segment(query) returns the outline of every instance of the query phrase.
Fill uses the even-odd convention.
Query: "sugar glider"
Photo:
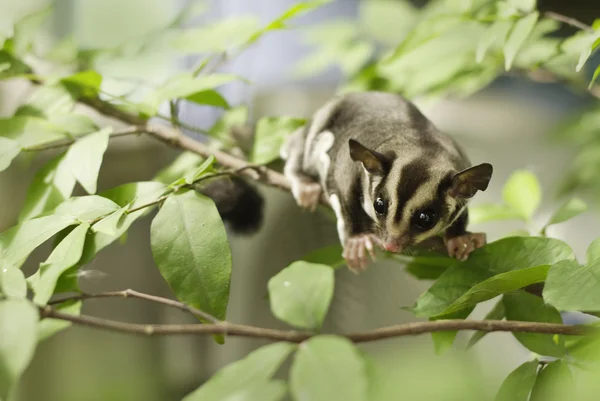
[[[374,247],[397,253],[437,235],[442,235],[449,255],[463,261],[475,249],[487,243],[485,234],[467,232],[468,213],[467,202],[479,191],[486,191],[494,169],[487,163],[472,166],[466,154],[450,136],[440,131],[410,101],[396,94],[372,91],[340,94],[320,108],[306,125],[293,133],[281,149],[281,156],[285,162],[284,173],[291,182],[293,195],[299,206],[313,211],[324,194],[336,214],[339,239],[344,248],[343,255],[352,271],[362,271],[369,263],[369,256],[374,259]]]

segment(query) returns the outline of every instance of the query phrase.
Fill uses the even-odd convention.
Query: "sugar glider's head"
[[[450,226],[460,215],[467,203],[477,192],[486,190],[492,175],[492,165],[485,163],[458,171],[447,157],[436,157],[425,154],[415,155],[414,159],[399,158],[392,155],[385,155],[364,146],[353,139],[349,140],[350,155],[353,161],[361,163],[364,171],[362,208],[376,223],[376,234],[389,252],[400,252],[409,247],[419,243],[440,233]]]

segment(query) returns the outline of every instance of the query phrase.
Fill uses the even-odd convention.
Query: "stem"
[[[23,148],[22,150],[28,152],[35,152],[67,147],[73,144],[83,136],[79,136],[78,138],[63,140],[41,145],[28,147]],[[133,126],[120,130],[113,131],[110,135],[110,138],[114,138],[132,135],[135,134],[143,134],[146,130],[144,126]]]
[[[116,291],[91,294],[84,293],[72,296],[65,297],[60,299],[49,302],[48,305],[52,305],[61,303],[72,300],[83,300],[99,298],[109,298],[113,297],[124,298],[135,298],[149,301],[169,306],[188,312],[197,317],[215,324],[221,323],[221,321],[215,317],[205,312],[177,301],[139,292],[129,289],[121,291]]]
[[[595,32],[591,26],[584,23],[576,19],[569,17],[563,15],[552,11],[548,11],[544,13],[545,17],[561,22],[584,31],[591,32]]]

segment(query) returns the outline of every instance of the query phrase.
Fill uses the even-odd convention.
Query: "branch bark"
[[[126,323],[84,315],[78,316],[57,311],[49,306],[39,308],[41,318],[48,318],[57,319],[88,327],[131,334],[151,336],[161,335],[218,335],[257,338],[275,341],[285,341],[299,343],[319,334],[318,333],[278,330],[222,322],[211,324],[193,324],[171,325],[138,324]],[[570,326],[559,324],[513,321],[491,320],[482,321],[462,320],[443,320],[423,322],[409,323],[386,327],[364,332],[344,334],[339,335],[355,343],[369,342],[398,337],[436,332],[473,330],[488,332],[513,332],[574,335],[600,334],[600,328],[589,326],[576,325]]]

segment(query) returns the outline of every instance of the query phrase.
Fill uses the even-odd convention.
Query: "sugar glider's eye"
[[[373,205],[376,213],[380,215],[382,215],[386,213],[387,209],[387,203],[383,198],[379,197],[377,197]]]
[[[414,214],[412,221],[413,225],[414,225],[420,229],[425,230],[431,229],[437,222],[438,218],[435,212],[430,209],[426,209],[418,212]]]

